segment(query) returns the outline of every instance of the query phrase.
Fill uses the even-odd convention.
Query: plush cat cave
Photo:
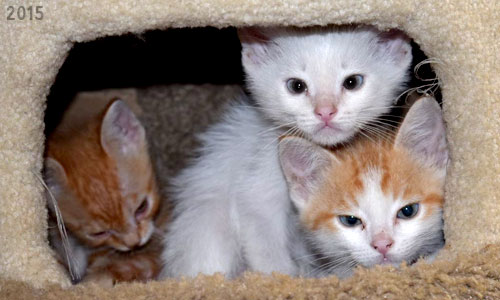
[[[396,299],[437,297],[442,298],[500,298],[500,99],[498,92],[500,67],[498,54],[499,10],[494,2],[473,3],[466,1],[439,2],[433,1],[308,1],[168,1],[57,1],[33,3],[33,13],[39,4],[43,19],[24,17],[17,12],[22,5],[15,1],[4,1],[4,7],[14,6],[14,21],[4,17],[0,27],[0,298],[107,299],[139,299],[153,297],[212,298],[291,298],[325,297],[361,298],[375,296]],[[320,279],[304,279],[275,274],[271,276],[249,273],[238,279],[229,281],[220,276],[203,276],[193,279],[171,279],[157,282],[120,284],[111,289],[92,285],[71,285],[68,276],[54,258],[47,242],[47,212],[40,178],[43,161],[46,98],[69,51],[75,43],[91,41],[106,36],[130,33],[140,34],[149,30],[190,27],[267,26],[306,26],[351,23],[372,24],[382,29],[397,27],[408,33],[432,61],[432,66],[440,80],[444,113],[451,156],[446,187],[446,202],[444,211],[446,246],[432,264],[419,263],[399,269],[380,267],[359,270],[350,278],[343,280],[332,277]],[[132,89],[124,96],[147,102],[147,97],[169,99],[170,111],[158,117],[190,130],[203,129],[182,126],[186,113],[184,99],[223,101],[236,93],[235,87],[227,84],[214,86],[177,84],[165,90],[146,92]],[[168,143],[180,135],[173,128],[160,130],[149,125],[156,134],[156,149],[177,147],[173,154],[191,150],[192,143]],[[143,107],[146,124],[149,111],[156,111],[154,101]],[[212,118],[211,106],[201,105],[206,111],[198,116]],[[215,83],[238,83],[242,78],[238,78]],[[153,149],[153,156],[167,155]],[[166,65],[165,73],[171,72]]]

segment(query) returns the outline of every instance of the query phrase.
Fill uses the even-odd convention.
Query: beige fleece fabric
[[[449,169],[444,217],[447,247],[439,258],[451,262],[438,261],[426,269],[430,279],[411,277],[417,272],[411,268],[396,272],[378,269],[364,271],[347,281],[339,282],[334,279],[328,285],[322,281],[301,281],[280,277],[273,279],[254,275],[233,283],[210,277],[193,281],[170,281],[144,285],[124,285],[123,289],[137,289],[147,295],[150,288],[166,292],[171,289],[192,290],[191,294],[195,299],[228,285],[228,296],[234,294],[252,296],[244,291],[249,281],[264,283],[270,295],[288,297],[283,291],[307,286],[318,291],[318,295],[327,295],[330,288],[351,293],[376,289],[375,283],[386,279],[377,277],[377,273],[387,274],[388,289],[400,290],[400,285],[410,287],[416,284],[446,290],[448,284],[464,284],[463,290],[484,291],[478,286],[489,285],[497,294],[499,276],[498,249],[493,246],[482,250],[488,244],[500,244],[500,100],[499,96],[500,76],[499,56],[500,4],[498,0],[473,1],[461,0],[450,1],[368,0],[356,1],[244,0],[93,0],[71,1],[64,0],[28,1],[2,0],[4,14],[0,22],[0,278],[0,292],[4,293],[11,283],[19,282],[18,288],[27,287],[24,283],[41,288],[54,284],[69,286],[69,280],[52,257],[47,242],[47,224],[43,189],[38,179],[41,173],[44,144],[43,119],[46,97],[58,71],[73,44],[108,35],[119,35],[127,32],[140,33],[146,30],[174,27],[272,25],[293,25],[300,26],[357,23],[369,23],[383,28],[396,27],[406,31],[434,61],[432,66],[440,78],[452,160]],[[43,19],[7,20],[8,6],[21,7],[42,5]],[[460,260],[469,259],[463,271],[476,280],[446,281],[450,265],[463,266]],[[45,295],[43,290],[31,289],[32,295]],[[485,250],[491,256],[492,267],[484,256]],[[82,288],[72,288],[71,293],[78,294]],[[363,277],[373,278],[367,283]],[[304,294],[294,294],[303,299]]]
[[[333,277],[314,279],[293,278],[278,274],[267,276],[249,273],[233,281],[227,281],[221,275],[209,276],[202,276],[189,280],[184,279],[150,282],[146,284],[140,283],[119,284],[110,289],[92,284],[80,284],[66,290],[58,285],[47,285],[41,288],[36,288],[23,282],[0,279],[0,299],[19,300],[31,299],[44,300],[79,299],[77,300],[92,299],[106,300],[113,299],[226,299],[340,299],[344,300],[361,299],[393,299],[397,300],[408,299],[480,299],[495,300],[500,298],[500,274],[497,269],[500,264],[500,246],[489,246],[473,256],[461,254],[453,262],[439,261],[431,265],[418,263],[410,268],[397,269],[384,267],[377,267],[371,270],[359,270],[353,277],[343,280]]]

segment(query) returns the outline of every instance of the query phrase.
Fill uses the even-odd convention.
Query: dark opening
[[[48,97],[48,108],[46,112],[46,133],[50,133],[57,124],[64,109],[78,91],[92,91],[111,88],[125,88],[129,87],[144,88],[155,85],[180,84],[199,84],[208,83],[217,85],[232,84],[243,84],[244,77],[240,60],[241,46],[234,28],[219,29],[213,28],[195,28],[193,29],[172,29],[164,31],[156,30],[146,32],[140,35],[131,34],[101,38],[94,41],[76,44],[70,52],[59,72]],[[435,76],[430,64],[422,64],[416,77],[413,71],[416,65],[427,58],[418,45],[413,42],[413,53],[412,74],[409,89],[427,85]],[[432,90],[437,100],[441,104],[441,94],[439,88]]]
[[[59,123],[64,113],[76,95],[83,91],[99,91],[105,89],[133,88],[137,93],[137,98],[144,113],[140,118],[146,130],[150,151],[161,192],[164,197],[168,196],[165,188],[168,184],[168,178],[182,168],[190,154],[185,149],[196,149],[197,143],[193,135],[218,119],[216,112],[237,92],[237,86],[243,86],[244,77],[240,59],[241,46],[235,28],[218,29],[212,28],[195,28],[193,29],[172,29],[164,31],[155,30],[146,32],[140,35],[129,34],[102,38],[89,42],[76,44],[70,52],[59,72],[48,97],[45,119],[45,135],[50,135]],[[420,87],[428,88],[435,76],[430,64],[423,64],[417,74],[413,74],[408,86],[409,90]],[[177,90],[189,96],[191,103],[186,110],[182,102],[171,104],[167,111],[164,104]],[[413,54],[412,73],[415,66],[427,58],[417,44],[413,43]],[[394,121],[400,121],[398,117],[404,113],[405,108],[399,108],[390,113]],[[434,86],[427,92],[432,92],[441,104],[441,94],[438,86]],[[405,104],[408,97],[402,96],[399,101],[400,106]]]

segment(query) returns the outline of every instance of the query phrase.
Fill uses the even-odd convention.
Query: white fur
[[[58,229],[57,223],[49,220],[49,239],[51,246],[55,249],[55,254],[60,263],[61,263],[67,267],[73,282],[79,282],[83,277],[87,267],[89,251],[87,247],[83,245],[74,237],[70,233],[66,236],[66,240],[62,240],[60,231]]]
[[[286,137],[280,142],[279,149],[279,156],[282,169],[288,184],[290,199],[299,211],[303,210],[311,199],[318,187],[324,179],[324,172],[330,165],[331,159],[336,160],[335,156],[327,150],[304,139],[295,137]]]
[[[210,274],[220,272],[232,277],[247,269],[268,273],[275,271],[293,275],[299,273],[299,267],[294,258],[305,254],[288,193],[287,185],[282,173],[278,156],[278,138],[287,132],[303,134],[317,143],[332,144],[343,142],[352,137],[360,127],[388,110],[407,77],[407,70],[411,60],[411,50],[407,41],[382,41],[375,30],[368,28],[352,30],[330,28],[313,30],[261,30],[259,34],[253,36],[251,31],[243,31],[240,35],[243,47],[242,60],[247,75],[248,85],[258,106],[251,105],[251,100],[245,98],[229,108],[222,121],[200,136],[203,145],[198,158],[173,180],[175,188],[172,197],[176,204],[173,221],[166,236],[163,257],[165,265],[162,276],[194,276],[200,273]],[[322,122],[314,115],[315,104],[326,101],[336,106],[339,110],[333,121],[338,130],[317,130]],[[343,79],[351,74],[363,74],[366,82],[358,91],[347,91],[342,88]],[[300,78],[306,82],[309,90],[303,95],[294,95],[287,90],[286,81],[290,78]]]
[[[354,135],[360,127],[384,113],[388,112],[396,97],[403,87],[408,75],[408,68],[412,60],[410,44],[399,38],[387,40],[381,38],[379,33],[370,28],[354,30],[350,29],[334,30],[318,29],[314,31],[306,30],[299,31],[291,30],[268,30],[263,32],[271,41],[264,43],[253,40],[247,42],[243,39],[242,61],[248,76],[248,84],[255,99],[265,112],[268,117],[280,125],[289,123],[299,128],[306,137],[320,144],[331,145],[346,141]],[[314,113],[314,107],[325,102],[336,107],[338,111],[331,122],[337,129],[320,129],[323,124]],[[307,93],[294,95],[287,90],[286,81],[291,78],[301,79],[308,85]],[[364,84],[357,90],[346,90],[343,86],[344,79],[353,74],[360,74],[364,76]],[[261,51],[263,46],[268,51]]]
[[[419,198],[405,199],[400,195],[395,196],[384,194],[380,185],[381,179],[380,170],[372,169],[365,173],[362,177],[364,188],[363,192],[355,198],[358,204],[342,214],[355,216],[363,220],[363,226],[347,227],[343,225],[338,218],[331,219],[338,231],[334,233],[327,230],[322,230],[312,233],[310,239],[320,253],[331,253],[328,262],[336,262],[319,268],[323,274],[335,274],[341,277],[349,276],[356,265],[370,267],[377,264],[388,263],[398,266],[402,261],[411,262],[421,257],[434,253],[443,246],[444,242],[442,232],[442,219],[441,210],[435,208],[432,215],[424,217],[430,207],[420,203],[419,212],[412,219],[396,219],[397,212],[404,206],[424,200]],[[371,243],[375,235],[383,231],[393,239],[393,243],[386,255],[388,261],[383,261],[384,256],[372,247]]]
[[[419,197],[404,199],[402,195],[385,194],[381,188],[382,170],[372,166],[361,175],[363,191],[355,195],[351,207],[344,211],[334,210],[335,217],[330,220],[337,231],[321,228],[317,230],[305,231],[311,254],[303,256],[313,271],[305,273],[317,275],[335,274],[341,277],[349,276],[356,265],[370,267],[376,264],[389,263],[396,266],[405,261],[410,263],[421,257],[433,256],[444,244],[442,216],[441,209],[422,202]],[[412,106],[398,132],[394,147],[404,147],[409,152],[407,160],[413,160],[421,165],[423,170],[432,170],[437,185],[443,188],[448,157],[444,126],[439,105],[431,98],[425,98],[418,101]],[[318,186],[317,182],[323,182],[316,174],[332,174],[321,172],[324,166],[334,166],[338,161],[334,154],[328,152],[314,144],[299,138],[287,138],[280,145],[280,157],[284,173],[288,183],[292,200],[302,204],[297,206],[301,215],[314,198],[315,192],[310,186],[298,201],[294,197],[294,190],[310,184]],[[377,235],[383,232],[393,240],[385,257],[371,245]],[[405,206],[419,202],[419,210],[414,217],[407,219],[397,218],[398,211]],[[351,227],[343,225],[338,216],[356,216],[363,224]],[[324,164],[318,164],[318,156]]]
[[[231,107],[223,122],[213,127],[201,137],[205,146],[201,150],[200,156],[191,168],[186,169],[173,181],[177,188],[174,194],[176,205],[173,222],[169,228],[163,258],[166,264],[164,275],[176,276],[183,275],[194,276],[201,272],[208,274],[219,272],[232,276],[236,275],[247,268],[264,272],[278,271],[290,274],[296,274],[296,267],[288,253],[288,240],[287,215],[291,213],[291,207],[287,197],[288,191],[281,172],[276,149],[281,130],[269,130],[273,126],[255,108],[242,106],[243,104]]]

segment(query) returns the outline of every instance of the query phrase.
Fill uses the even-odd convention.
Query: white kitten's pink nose
[[[314,112],[318,118],[326,123],[327,123],[332,120],[334,116],[337,112],[337,108],[332,105],[320,105],[316,107],[315,108]]]
[[[385,256],[394,242],[392,238],[387,234],[384,232],[383,232],[376,234],[373,238],[371,244],[372,247]]]

